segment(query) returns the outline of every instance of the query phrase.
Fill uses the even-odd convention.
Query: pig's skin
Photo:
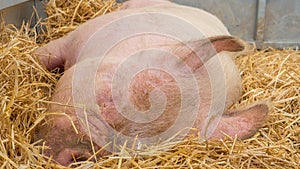
[[[146,70],[135,77],[130,90],[130,100],[136,109],[144,111],[150,108],[149,95],[143,95],[145,92],[149,94],[154,88],[145,82],[153,83],[166,94],[167,102],[166,109],[163,115],[150,123],[143,124],[130,122],[119,114],[112,102],[111,79],[119,64],[129,56],[138,51],[155,47],[176,54],[190,66],[199,84],[197,89],[201,98],[201,103],[193,127],[199,129],[203,137],[212,138],[219,138],[223,137],[222,131],[230,136],[237,136],[242,139],[252,136],[263,123],[268,111],[268,105],[260,104],[241,110],[227,111],[226,109],[238,99],[241,93],[241,79],[232,59],[236,54],[248,51],[248,45],[241,40],[231,37],[224,25],[215,17],[208,13],[198,9],[176,5],[167,1],[159,0],[132,0],[123,4],[120,11],[96,18],[82,25],[64,37],[49,43],[36,51],[40,61],[47,69],[53,69],[57,67],[63,67],[65,71],[58,83],[52,101],[71,106],[74,100],[72,95],[75,65],[79,65],[88,59],[94,51],[100,49],[102,44],[105,40],[93,39],[95,32],[100,31],[107,25],[123,17],[148,12],[154,12],[167,14],[181,18],[193,25],[203,33],[203,35],[193,35],[180,40],[184,42],[190,42],[191,46],[203,44],[200,39],[209,38],[216,49],[217,54],[212,51],[206,51],[205,44],[195,51],[203,59],[204,63],[196,59],[189,59],[196,56],[180,46],[165,44],[174,44],[174,39],[166,38],[161,36],[147,35],[137,36],[126,39],[112,47],[107,53],[102,65],[97,69],[95,87],[96,101],[101,110],[100,116],[118,131],[133,137],[137,135],[144,138],[156,135],[169,128],[176,118],[173,112],[179,109],[180,91],[174,79],[168,74],[152,70]],[[46,151],[46,155],[53,155],[53,159],[66,166],[72,162],[72,155],[86,159],[94,152],[88,135],[76,116],[74,108],[69,106],[62,106],[53,104],[49,106],[48,111],[64,111],[76,126],[78,133],[76,133],[69,119],[62,115],[50,117],[46,124],[37,129],[36,139],[43,138],[51,149]],[[92,135],[94,149],[98,151],[109,132],[104,126],[98,125],[99,136]],[[224,114],[221,118],[219,123],[206,121],[209,111],[216,111],[220,116],[225,108]],[[222,84],[223,79],[220,77],[225,77],[225,89],[221,87],[214,88],[215,94],[211,93],[213,84]],[[111,31],[110,36],[127,25],[120,25]],[[82,80],[82,89],[86,89],[87,82]],[[156,64],[161,65],[169,60],[162,60]],[[154,18],[155,23],[162,24],[158,18]],[[218,125],[213,128],[208,129],[209,125]],[[225,106],[221,98],[226,98]],[[92,65],[94,63],[87,63],[86,67]],[[178,69],[186,70],[179,65]],[[145,24],[151,21],[145,20]],[[85,54],[83,51],[91,51]]]

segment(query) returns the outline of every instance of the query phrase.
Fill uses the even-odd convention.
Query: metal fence
[[[23,21],[27,22],[31,20],[31,26],[34,26],[36,23],[38,18],[34,12],[34,8],[35,8],[39,16],[39,17],[44,18],[47,16],[44,12],[43,5],[43,1],[46,1],[44,0],[0,0],[0,13],[3,17],[6,23],[9,24],[13,24],[17,27],[21,26]]]
[[[200,8],[209,11],[219,17],[228,28],[230,33],[257,44],[257,46],[263,48],[269,46],[279,48],[290,46],[300,46],[300,0],[222,0],[173,0],[177,3]]]
[[[255,42],[258,48],[264,48],[270,46],[275,48],[292,47],[300,47],[300,0],[172,0],[173,2],[206,10],[215,15],[226,25],[230,33],[251,42]],[[117,0],[120,2],[124,2],[126,0]]]
[[[176,3],[203,9],[212,13],[218,17],[228,28],[230,33],[251,42],[256,43],[257,47],[262,48],[270,46],[277,48],[290,47],[288,46],[299,47],[300,45],[300,0],[171,0]],[[19,24],[24,20],[28,20],[32,13],[32,6],[36,7],[41,16],[45,16],[42,11],[41,0],[0,0],[0,10],[4,15],[5,19],[10,23]],[[123,2],[126,0],[116,0],[119,2]]]

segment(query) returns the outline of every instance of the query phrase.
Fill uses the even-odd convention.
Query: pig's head
[[[66,166],[74,162],[82,161],[86,161],[92,156],[95,149],[98,151],[99,147],[91,141],[87,135],[80,130],[80,126],[76,120],[72,120],[70,115],[63,114],[59,114],[52,115],[46,118],[46,122],[41,125],[35,129],[34,140],[37,141],[44,140],[46,146],[44,150],[44,155],[51,157],[57,162],[61,164]],[[105,154],[103,152],[99,154]]]

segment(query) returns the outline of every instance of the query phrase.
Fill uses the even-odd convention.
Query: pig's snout
[[[97,150],[100,148],[97,145],[93,144],[87,136],[79,130],[76,132],[73,125],[70,120],[70,119],[63,115],[54,115],[48,118],[46,124],[43,124],[36,129],[34,135],[34,141],[38,141],[42,139],[47,146],[44,151],[45,155],[53,158],[56,162],[62,165],[66,166],[74,162],[82,161],[86,161],[92,156],[93,148]],[[78,122],[74,122],[75,124]]]
[[[70,148],[66,148],[59,153],[55,159],[55,161],[61,164],[66,166],[70,164],[75,162],[84,161],[88,160],[91,155],[90,153],[86,152],[83,151],[85,150]]]

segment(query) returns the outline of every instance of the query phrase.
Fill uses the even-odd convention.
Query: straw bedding
[[[144,153],[149,155],[139,158],[130,158],[115,154],[108,157],[97,159],[97,163],[87,162],[81,162],[78,168],[94,167],[99,168],[126,168],[130,167],[139,168],[172,168],[176,167],[189,168],[299,168],[300,162],[300,60],[300,51],[288,49],[283,50],[268,49],[260,51],[256,51],[246,56],[241,56],[235,59],[243,78],[243,94],[240,99],[233,107],[243,106],[261,100],[268,100],[270,104],[270,115],[265,124],[255,136],[242,142],[234,138],[227,138],[223,140],[216,140],[199,143],[197,138],[189,138],[169,149],[164,149],[177,143],[167,143],[161,147],[157,147]],[[73,30],[80,24],[91,18],[109,12],[118,8],[114,0],[103,1],[99,0],[92,0],[88,1],[80,0],[69,1],[65,0],[50,0],[46,5],[46,10],[49,16],[43,23],[42,34],[37,35],[36,31],[25,24],[19,30],[10,25],[5,25],[4,21],[1,21],[0,28],[1,39],[0,44],[0,102],[0,168],[63,168],[62,166],[52,163],[40,153],[44,147],[31,143],[31,134],[36,125],[43,122],[44,117],[47,116],[46,108],[56,83],[60,75],[54,72],[48,72],[41,67],[33,54],[34,50],[40,45],[62,36]]]

